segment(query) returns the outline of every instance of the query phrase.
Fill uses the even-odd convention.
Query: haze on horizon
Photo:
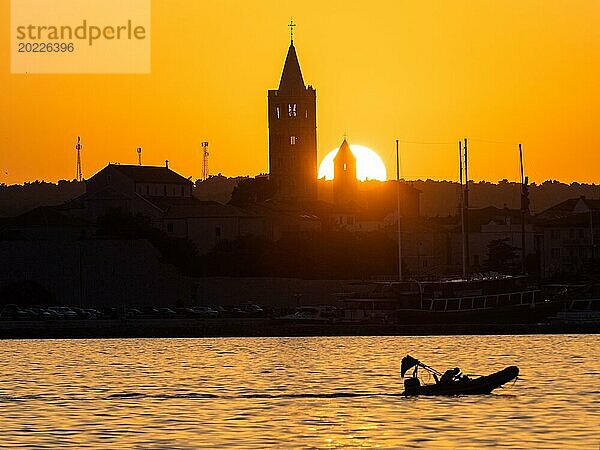
[[[268,172],[267,90],[277,88],[288,45],[290,16],[296,21],[295,42],[305,81],[316,88],[319,161],[340,144],[345,133],[351,143],[370,147],[382,157],[390,177],[395,173],[395,140],[437,143],[433,145],[401,143],[403,178],[457,180],[457,140],[470,138],[470,173],[472,180],[518,179],[518,142],[524,145],[526,172],[535,183],[550,179],[598,183],[600,160],[600,29],[600,3],[591,0],[555,1],[542,0],[494,2],[490,0],[439,2],[382,1],[376,4],[308,1],[297,3],[268,0],[249,2],[220,0],[152,2],[152,73],[148,75],[11,75],[9,57],[9,0],[0,1],[0,150],[0,183],[12,184],[39,179],[50,181],[75,178],[75,136],[83,136],[83,172],[86,179],[110,162],[137,164],[136,146],[144,147],[143,164],[163,165],[168,158],[171,168],[186,176],[201,177],[200,141],[210,140],[210,172],[233,176]]]

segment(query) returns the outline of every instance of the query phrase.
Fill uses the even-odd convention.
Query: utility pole
[[[201,144],[203,152],[203,158],[202,175],[202,179],[203,181],[207,179],[208,178],[209,170],[209,151],[208,153],[209,142],[205,141],[201,143]]]
[[[402,273],[402,250],[401,227],[401,220],[400,216],[401,212],[401,206],[400,183],[400,175],[399,152],[399,140],[396,140],[396,161],[397,195],[397,222],[398,244],[398,277],[400,282],[404,281],[403,280]]]
[[[75,146],[77,152],[76,169],[76,180],[81,182],[83,179],[82,173],[81,154],[82,145],[80,136],[77,136],[77,143]]]
[[[465,249],[466,271],[468,275],[470,264],[469,232],[470,231],[469,220],[469,188],[468,165],[468,145],[467,138],[464,138],[464,164],[465,178],[464,199],[463,210],[464,222]]]
[[[138,159],[138,165],[141,166],[142,164],[142,147],[138,147],[137,149]]]

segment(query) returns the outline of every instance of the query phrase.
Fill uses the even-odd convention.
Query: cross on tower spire
[[[293,39],[294,29],[296,26],[297,25],[293,22],[293,18],[288,25],[288,26],[290,29],[290,36],[291,42],[293,45]]]

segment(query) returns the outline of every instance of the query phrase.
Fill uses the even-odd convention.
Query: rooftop
[[[191,183],[191,181],[165,166],[148,166],[132,165],[110,164],[106,166],[118,171],[129,178],[138,183],[152,183],[175,184],[186,184]]]

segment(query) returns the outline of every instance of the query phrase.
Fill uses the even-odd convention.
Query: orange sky
[[[228,175],[251,175],[268,171],[267,89],[276,89],[290,38],[286,25],[292,16],[297,24],[295,42],[305,80],[317,89],[319,160],[340,143],[346,132],[350,142],[371,147],[385,160],[389,176],[394,176],[394,140],[451,143],[447,145],[401,144],[403,176],[408,178],[457,179],[457,139],[470,137],[470,175],[475,180],[517,179],[518,173],[518,142],[523,142],[527,171],[533,181],[552,179],[599,183],[600,179],[600,2],[593,0],[556,0],[384,1],[373,2],[311,1],[153,0],[152,5],[152,73],[148,75],[11,75],[9,56],[9,0],[0,0],[0,182],[9,184],[38,179],[52,181],[75,178],[75,138],[79,134],[84,140],[83,171],[87,178],[109,162],[137,163],[136,146],[144,146],[144,164],[162,164],[169,158],[171,167],[186,176],[201,176],[200,141],[210,140],[210,172]],[[482,141],[511,142],[513,146]]]

